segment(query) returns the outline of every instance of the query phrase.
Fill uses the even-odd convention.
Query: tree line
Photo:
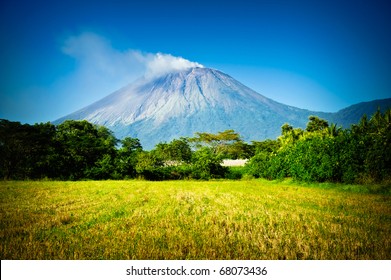
[[[378,110],[370,119],[364,115],[358,123],[345,130],[315,116],[311,116],[305,129],[295,128],[285,123],[281,128],[281,134],[276,140],[253,141],[249,144],[243,141],[238,133],[232,130],[215,133],[196,132],[195,137],[175,139],[168,143],[164,142],[157,144],[152,151],[144,151],[138,138],[128,137],[118,140],[108,128],[83,121],[68,120],[58,125],[43,123],[31,125],[0,119],[0,176],[7,180],[43,179],[75,180],[90,179],[98,180],[111,179],[143,178],[149,180],[226,178],[237,179],[248,177],[275,179],[289,177],[303,181],[356,183],[379,182],[391,179],[391,109],[383,113]],[[223,159],[250,159],[244,168],[229,168],[221,165]]]

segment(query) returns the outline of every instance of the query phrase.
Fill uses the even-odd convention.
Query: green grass
[[[237,181],[169,181],[159,182],[137,181],[29,182],[0,182],[0,259],[391,259],[391,198],[389,194],[374,194],[367,191],[369,187],[326,184],[301,185],[292,181],[274,182],[259,180]]]

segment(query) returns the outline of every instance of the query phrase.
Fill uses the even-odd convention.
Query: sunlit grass
[[[244,181],[167,181],[163,182],[131,181],[39,182],[0,182],[0,189],[0,255],[1,259],[391,259],[391,195],[366,193],[367,188],[359,186],[315,185],[304,186],[294,182],[272,182],[257,180]]]

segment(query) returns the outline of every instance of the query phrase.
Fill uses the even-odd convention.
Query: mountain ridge
[[[245,141],[271,139],[276,138],[280,133],[281,124],[288,123],[295,127],[305,127],[310,115],[316,115],[334,123],[341,124],[341,118],[345,118],[344,127],[350,122],[359,109],[351,106],[334,113],[316,112],[283,104],[266,97],[254,91],[228,75],[216,69],[194,67],[181,71],[171,72],[154,79],[141,79],[116,91],[84,108],[55,121],[56,124],[68,119],[79,120],[84,119],[96,124],[103,125],[111,129],[118,138],[129,136],[139,138],[143,146],[147,149],[151,149],[159,142],[170,141],[175,138],[193,136],[195,132],[214,132],[232,129],[241,134]],[[391,98],[388,103],[391,108]]]
[[[353,124],[358,122],[364,114],[370,117],[375,111],[379,109],[383,112],[389,108],[391,108],[391,98],[387,98],[385,99],[378,99],[370,101],[366,101],[357,103],[344,108],[332,114],[329,121],[337,124],[342,126],[346,128]]]

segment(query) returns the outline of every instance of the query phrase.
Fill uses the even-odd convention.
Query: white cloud
[[[147,60],[147,66],[146,77],[154,77],[173,71],[177,71],[184,70],[189,68],[198,67],[202,67],[204,66],[196,62],[192,62],[181,57],[177,57],[167,54],[157,53]]]
[[[80,65],[77,70],[79,78],[89,83],[93,80],[105,81],[118,87],[124,86],[139,77],[143,76],[150,78],[158,76],[173,71],[178,71],[194,67],[204,67],[196,62],[192,62],[181,57],[176,57],[170,54],[156,53],[147,53],[137,50],[129,49],[125,51],[121,51],[113,48],[110,42],[106,39],[93,33],[83,33],[77,36],[72,36],[67,39],[62,47],[62,52],[76,59]]]
[[[97,83],[102,83],[106,82],[114,86],[119,87],[123,86],[142,75],[146,68],[144,60],[144,56],[139,50],[130,50],[122,51],[114,49],[108,40],[93,33],[83,33],[77,36],[72,36],[67,39],[62,47],[62,51],[66,54],[76,59],[78,63],[78,68],[75,74],[79,80],[88,83],[92,82]]]

